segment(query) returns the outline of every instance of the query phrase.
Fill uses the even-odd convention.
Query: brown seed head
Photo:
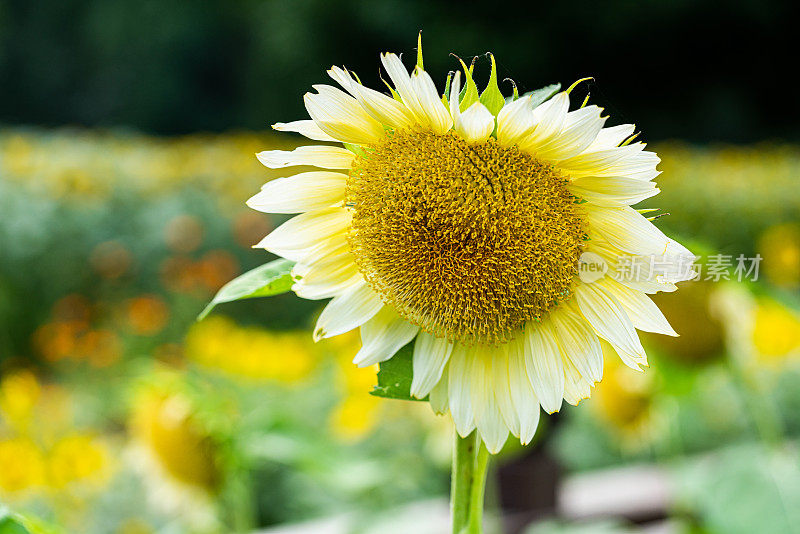
[[[569,296],[586,230],[577,200],[567,189],[567,178],[552,166],[514,148],[503,148],[493,139],[471,146],[454,133],[438,135],[428,132],[390,131],[383,142],[366,148],[355,160],[347,184],[345,204],[355,210],[349,239],[354,258],[368,283],[405,318],[433,335],[467,343],[502,343],[512,338],[515,330],[529,320],[537,320]]]

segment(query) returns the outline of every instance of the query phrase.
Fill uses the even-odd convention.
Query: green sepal
[[[411,396],[410,391],[413,375],[413,353],[414,341],[411,341],[397,352],[393,357],[379,364],[379,371],[377,375],[378,383],[369,394],[374,396],[392,399],[415,401],[427,401],[428,397],[418,399]]]
[[[197,321],[204,319],[218,304],[228,302],[245,299],[278,295],[289,291],[293,284],[291,272],[295,262],[281,258],[258,267],[243,274],[224,285],[217,293],[212,300],[198,316]]]
[[[512,102],[518,100],[520,97],[518,88],[516,84],[512,79],[508,78],[506,78],[512,85],[512,96],[511,100]]]
[[[584,77],[574,82],[566,91],[569,94],[581,83],[585,81],[594,80],[594,78],[592,77]]]
[[[450,89],[453,75],[452,71],[448,73],[446,81],[445,89],[442,97],[442,101],[449,110],[449,103]]]
[[[534,108],[542,104],[558,92],[561,87],[561,83],[555,83],[525,94],[530,96],[531,100],[531,107]]]
[[[344,148],[345,148],[353,153],[357,156],[361,156],[364,155],[365,151],[364,150],[361,146],[349,143],[343,143]]]
[[[505,104],[505,100],[500,90],[498,85],[496,64],[494,56],[490,53],[488,55],[491,61],[491,72],[489,81],[486,88],[480,97],[480,102],[496,117]]]
[[[472,74],[474,67],[474,59],[469,68],[468,68],[461,58],[457,58],[460,62],[465,73],[465,79],[466,77],[465,85],[459,96],[460,100],[459,108],[462,112],[469,108],[473,104],[479,101],[479,95],[477,86],[472,76]]]
[[[424,70],[423,60],[422,43],[421,36],[422,32],[420,31],[418,35],[417,59],[417,63],[416,65],[420,70]]]
[[[621,147],[627,146],[628,145],[635,140],[640,136],[641,132],[639,131],[640,132],[636,132],[630,136],[619,145]]]
[[[402,98],[400,96],[394,89],[386,80],[381,77],[381,81],[385,84],[390,92],[395,101],[402,102]]]

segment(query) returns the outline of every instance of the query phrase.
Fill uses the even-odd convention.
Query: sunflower
[[[647,294],[676,290],[675,282],[692,278],[692,253],[662,233],[632,205],[659,192],[654,182],[659,158],[635,140],[633,124],[606,127],[602,108],[586,103],[571,111],[570,94],[577,83],[564,92],[542,91],[505,97],[498,90],[494,57],[489,87],[479,96],[470,67],[450,77],[443,96],[423,67],[421,51],[411,74],[397,55],[388,52],[379,58],[390,80],[389,95],[369,88],[347,69],[333,66],[327,73],[341,88],[319,84],[303,97],[310,119],[273,125],[275,129],[338,145],[309,145],[290,151],[263,151],[257,157],[269,169],[311,165],[319,169],[269,181],[247,204],[266,213],[298,213],[255,245],[295,262],[293,273],[295,294],[308,299],[332,299],[321,313],[313,334],[316,341],[360,328],[362,345],[353,362],[364,367],[389,359],[413,340],[413,397],[428,398],[435,413],[450,413],[460,436],[467,436],[476,428],[490,452],[499,452],[510,432],[525,444],[532,439],[539,420],[539,405],[549,414],[589,396],[603,369],[601,337],[610,343],[626,365],[638,369],[648,361],[635,329],[676,335]],[[587,283],[579,275],[579,261],[588,254],[603,263],[606,275]],[[640,276],[623,276],[622,257],[634,257]]]
[[[165,381],[163,385],[142,388],[137,394],[135,405],[129,424],[131,441],[127,456],[133,468],[142,475],[149,499],[155,509],[177,517],[199,532],[213,531],[218,522],[218,511],[214,503],[223,482],[220,461],[221,454],[217,440],[200,423],[200,416],[192,400]]]

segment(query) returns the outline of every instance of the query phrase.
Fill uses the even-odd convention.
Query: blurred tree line
[[[595,102],[606,107],[616,121],[636,121],[650,140],[676,137],[694,141],[750,142],[762,139],[798,140],[798,111],[774,96],[789,76],[782,53],[793,47],[796,3],[752,0],[708,1],[674,0],[540,2],[521,7],[514,4],[385,0],[211,0],[200,2],[164,0],[0,0],[0,124],[127,126],[150,133],[175,134],[201,130],[260,129],[272,122],[297,118],[303,113],[301,96],[314,83],[326,83],[325,68],[344,63],[371,85],[378,83],[378,52],[388,50],[413,54],[417,30],[423,29],[427,68],[439,81],[458,64],[449,52],[468,57],[492,50],[498,59],[501,77],[513,77],[523,91],[556,81],[567,83],[589,74],[597,79],[589,88]]]

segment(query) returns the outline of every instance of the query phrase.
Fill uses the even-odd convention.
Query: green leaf
[[[492,54],[488,54],[491,61],[491,72],[489,81],[486,88],[480,97],[480,102],[496,117],[505,104],[505,100],[499,88],[497,78],[497,72],[495,59]]]
[[[29,530],[22,524],[17,516],[13,514],[4,506],[0,505],[0,534],[31,534]]]
[[[378,383],[370,393],[372,395],[385,398],[416,401],[427,401],[427,397],[424,399],[418,399],[411,396],[410,391],[413,373],[413,352],[414,340],[401,349],[391,358],[379,364],[380,369],[377,375]]]
[[[469,108],[474,103],[479,101],[479,95],[476,83],[472,77],[472,72],[474,65],[474,63],[468,68],[461,58],[457,58],[460,62],[465,73],[466,82],[461,94],[459,108],[462,112]]]
[[[800,466],[798,455],[791,450],[773,449],[753,444],[744,444],[717,451],[702,461],[688,462],[678,466],[676,474],[678,505],[700,519],[705,532],[735,534],[796,532],[800,519]]]
[[[543,103],[559,91],[561,87],[561,83],[557,83],[536,90],[525,94],[530,95],[531,99],[531,104],[533,108],[538,106]]]
[[[198,320],[205,318],[218,304],[237,300],[277,295],[289,291],[293,283],[291,272],[294,262],[282,258],[256,268],[245,273],[223,286],[212,300],[200,314]]]

